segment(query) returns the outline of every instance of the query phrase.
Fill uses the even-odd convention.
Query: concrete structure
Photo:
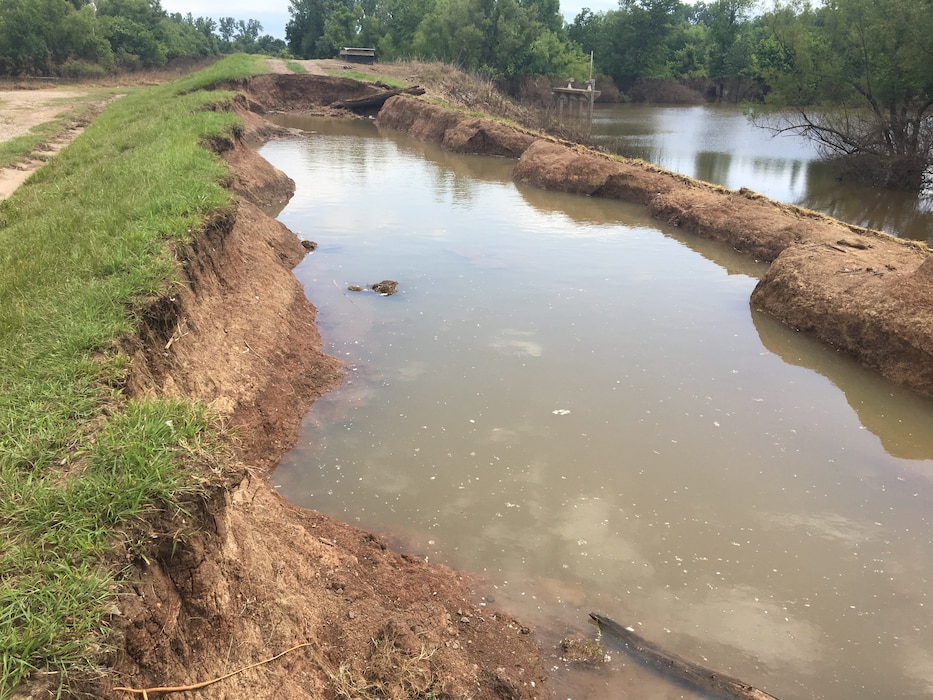
[[[583,89],[571,87],[574,81],[570,80],[566,88],[552,88],[557,101],[559,119],[566,113],[570,116],[585,117],[591,120],[594,101],[601,93],[595,89],[595,80],[588,81],[587,88]]]

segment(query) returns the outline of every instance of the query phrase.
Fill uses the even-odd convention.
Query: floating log
[[[590,616],[600,630],[620,639],[624,644],[628,653],[651,668],[671,677],[682,683],[705,693],[731,700],[777,700],[774,696],[732,677],[720,673],[687,660],[658,646],[612,620],[596,613],[590,613]]]
[[[331,107],[347,109],[354,111],[362,111],[378,109],[391,97],[402,94],[417,95],[422,95],[426,92],[424,88],[416,85],[407,88],[387,90],[377,94],[365,97],[339,101],[332,103]]]

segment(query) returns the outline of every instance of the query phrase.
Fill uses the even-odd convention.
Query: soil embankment
[[[288,504],[269,487],[265,472],[294,442],[300,419],[312,400],[339,382],[340,364],[321,353],[312,307],[290,269],[305,253],[296,237],[257,207],[289,198],[293,184],[249,149],[276,131],[256,114],[271,110],[329,113],[332,102],[364,96],[379,88],[328,76],[266,75],[223,86],[242,93],[235,106],[245,127],[227,141],[212,144],[231,166],[230,183],[240,200],[236,211],[214,222],[185,256],[185,285],[153,306],[135,352],[132,390],[198,398],[217,408],[241,436],[241,464],[230,483],[191,511],[183,538],[154,534],[161,547],[140,564],[132,585],[123,590],[114,624],[124,643],[107,662],[117,675],[91,681],[87,690],[97,697],[128,697],[119,687],[145,688],[192,685],[244,668],[242,673],[198,691],[200,697],[300,698],[365,697],[542,698],[541,654],[527,628],[484,605],[479,583],[455,572],[389,551],[378,538],[332,519]],[[495,122],[449,111],[413,98],[394,97],[384,105],[376,123],[465,152],[520,156],[514,178],[546,188],[642,202],[659,218],[773,263],[752,302],[793,326],[812,332],[922,393],[932,395],[933,267],[927,250],[741,192],[729,192],[636,163],[610,159],[582,148],[559,144]],[[268,664],[253,665],[290,648],[290,653]]]
[[[721,242],[756,259],[772,263],[770,269],[751,295],[752,306],[845,352],[879,373],[924,395],[933,397],[933,261],[926,246],[850,225],[810,211],[774,202],[748,190],[730,191],[635,161],[611,158],[585,148],[540,138],[529,141],[512,174],[516,181],[551,190],[626,200],[644,205],[654,217],[695,234]],[[404,130],[416,137],[436,141],[462,152],[499,154],[518,139],[501,134],[505,126],[463,115],[434,119],[437,108],[403,96],[390,99],[377,117],[377,124]]]
[[[259,157],[251,148],[277,131],[249,109],[322,107],[359,92],[359,83],[325,78],[296,88],[288,75],[240,83],[243,96],[234,105],[245,126],[228,140],[211,144],[230,164],[230,185],[240,197],[235,211],[214,221],[183,256],[185,283],[152,306],[135,348],[130,391],[193,398],[206,402],[225,416],[239,438],[240,464],[224,487],[191,508],[183,523],[165,524],[185,532],[154,532],[155,551],[139,562],[131,584],[121,591],[113,624],[123,643],[106,661],[112,673],[86,681],[82,689],[96,697],[127,698],[133,690],[192,686],[244,668],[233,677],[197,690],[201,698],[302,698],[365,697],[542,698],[541,654],[528,628],[485,605],[478,580],[388,549],[379,538],[333,519],[289,504],[270,487],[266,471],[294,444],[300,421],[312,400],[340,382],[340,362],[321,353],[313,308],[291,270],[306,252],[297,237],[258,208],[290,198],[295,184]],[[292,650],[269,664],[254,665],[287,650]]]

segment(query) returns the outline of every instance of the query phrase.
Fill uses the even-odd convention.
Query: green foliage
[[[44,72],[53,62],[57,30],[68,13],[75,10],[64,0],[0,0],[0,67],[6,72]]]
[[[709,62],[709,73],[715,80],[740,75],[750,62],[750,54],[743,50],[741,38],[747,25],[744,21],[754,4],[754,0],[714,0],[706,9],[704,20],[709,28],[710,49]]]
[[[254,53],[281,54],[286,48],[285,41],[261,34],[262,28],[258,21],[227,18],[222,38],[215,33],[221,25],[209,18],[165,14],[159,3],[146,0],[101,0],[93,5],[77,0],[0,0],[0,74],[61,75],[68,77],[91,77],[116,67],[127,69],[160,67],[173,58],[183,56],[206,56],[239,51]]]
[[[290,49],[296,55],[306,58],[332,58],[342,46],[376,46],[381,61],[414,57],[447,62],[497,78],[510,77],[534,72],[565,77],[568,70],[577,70],[582,56],[580,49],[566,41],[557,0],[367,0],[361,3],[350,0],[290,0],[292,18],[286,29]]]
[[[324,36],[326,19],[334,9],[334,0],[290,0],[289,11],[292,17],[286,26],[286,39],[289,48],[294,55],[304,59],[321,57],[317,52],[317,45],[320,39]]]
[[[202,486],[180,466],[204,461],[217,446],[220,435],[203,409],[183,402],[126,399],[121,390],[127,361],[115,341],[135,329],[152,295],[163,293],[177,272],[171,246],[184,243],[203,222],[232,205],[229,194],[218,184],[227,176],[223,162],[198,144],[224,134],[236,123],[232,114],[206,108],[231,96],[198,88],[249,73],[256,59],[238,56],[172,84],[134,92],[113,103],[85,132],[0,206],[0,534],[0,697],[6,697],[33,671],[45,669],[64,673],[93,665],[107,642],[107,616],[114,611],[115,582],[121,566],[113,557],[114,547],[137,551],[150,536],[147,522],[157,513],[176,514],[186,494]]]
[[[758,68],[772,89],[769,102],[794,112],[779,128],[800,132],[816,141],[825,152],[841,158],[848,171],[884,185],[913,190],[922,187],[925,174],[933,165],[933,76],[930,38],[933,34],[933,14],[928,0],[837,0],[817,9],[797,3],[778,7],[764,18],[770,35],[758,48]]]
[[[595,52],[597,71],[619,77],[661,78],[670,76],[673,49],[683,32],[684,18],[681,4],[676,0],[622,0],[619,10],[596,14],[584,9],[576,18],[568,30],[569,37],[579,43],[585,51]]]
[[[438,0],[433,12],[422,20],[411,41],[411,52],[425,58],[450,62],[468,69],[482,71],[494,78],[505,78],[535,73],[565,77],[568,70],[576,71],[584,60],[580,48],[571,44],[557,32],[548,27],[554,24],[550,9],[542,5],[514,0]]]

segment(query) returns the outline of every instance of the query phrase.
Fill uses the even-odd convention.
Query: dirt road
[[[11,165],[0,168],[0,199],[6,199],[37,169],[81,132],[88,122],[88,116],[78,117],[90,98],[93,114],[97,114],[112,97],[110,90],[95,100],[91,91],[56,88],[38,89],[16,89],[0,91],[0,143],[8,142],[15,138],[26,135],[35,127],[57,121],[61,122],[61,128],[55,129],[56,135],[24,154]]]

